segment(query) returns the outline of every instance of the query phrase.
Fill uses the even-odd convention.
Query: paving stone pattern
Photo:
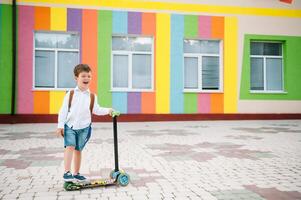
[[[275,120],[273,121],[209,121],[122,123],[118,123],[119,143],[119,154],[120,168],[124,169],[131,177],[131,183],[126,187],[114,186],[67,192],[63,188],[63,139],[55,136],[56,124],[32,124],[0,125],[0,199],[71,199],[140,200],[149,199],[195,200],[296,200],[301,199],[301,120]],[[94,123],[92,136],[83,153],[81,173],[90,178],[108,177],[114,166],[112,123]]]

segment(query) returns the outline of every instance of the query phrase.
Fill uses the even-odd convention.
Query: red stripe
[[[281,2],[287,3],[291,4],[293,0],[278,0]]]

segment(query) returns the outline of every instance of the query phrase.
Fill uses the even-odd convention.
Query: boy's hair
[[[78,76],[81,72],[89,72],[91,71],[91,67],[90,69],[89,65],[85,64],[79,64],[75,66],[74,69],[74,74],[77,78]]]

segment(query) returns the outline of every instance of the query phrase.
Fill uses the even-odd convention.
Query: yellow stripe
[[[224,113],[237,113],[237,106],[238,96],[237,91],[238,93],[237,84],[237,73],[238,61],[237,63],[238,55],[238,42],[237,44],[238,21],[236,17],[225,17],[224,28],[225,28],[224,43],[224,99]]]
[[[63,102],[64,97],[66,93],[65,91],[50,91],[50,95],[49,93],[50,99],[50,108],[49,110],[50,114],[57,114],[59,112],[59,108],[60,109]]]
[[[65,8],[57,8],[52,7],[51,10],[51,26],[51,30],[64,31],[68,30],[67,29],[67,9]]]
[[[156,113],[169,113],[170,91],[170,14],[157,14],[156,19],[156,76]]]
[[[269,16],[297,17],[301,18],[301,9],[295,10],[286,9],[264,8],[247,7],[231,6],[210,5],[194,4],[189,4],[169,2],[154,2],[146,0],[142,1],[132,0],[102,0],[104,1],[96,0],[88,0],[84,1],[80,0],[25,0],[18,0],[18,4],[43,5],[43,4],[50,5],[54,5],[64,7],[76,6],[89,7],[94,7],[100,9],[104,8],[123,9],[136,9],[173,11],[182,12],[202,12],[216,14],[231,14]]]

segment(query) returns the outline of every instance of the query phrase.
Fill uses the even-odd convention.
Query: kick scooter
[[[110,178],[100,179],[94,179],[83,182],[65,182],[64,185],[64,189],[68,191],[77,190],[88,188],[91,188],[105,186],[114,185],[127,186],[129,183],[130,178],[128,174],[121,170],[119,170],[118,159],[118,148],[117,127],[117,118],[120,114],[119,112],[115,111],[112,113],[113,123],[114,143],[114,149],[115,165],[115,169],[111,171],[110,176]]]

